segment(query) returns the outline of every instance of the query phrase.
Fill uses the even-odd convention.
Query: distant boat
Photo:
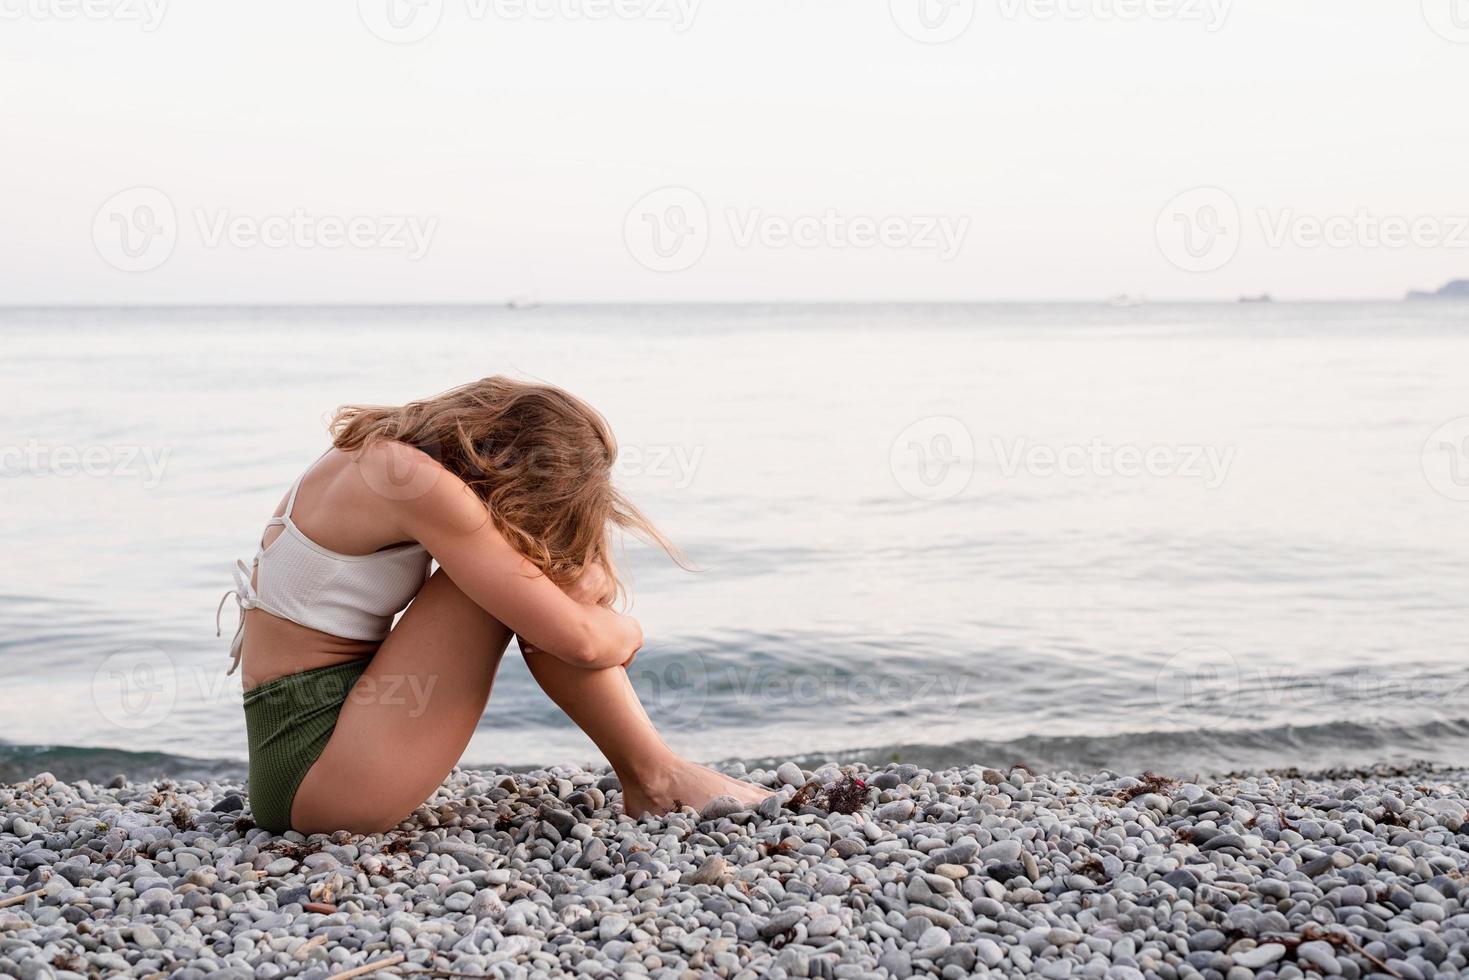
[[[1242,296],[1238,299],[1240,303],[1254,304],[1259,303],[1274,303],[1272,295],[1268,293],[1263,293],[1256,296]]]
[[[1469,300],[1469,279],[1453,280],[1435,292],[1417,291],[1410,291],[1406,298],[1411,301],[1424,300]]]
[[[1120,294],[1109,297],[1107,302],[1111,307],[1125,308],[1142,306],[1147,302],[1145,297],[1126,294]]]
[[[524,296],[516,296],[508,299],[505,304],[506,308],[512,310],[519,310],[532,309],[536,308],[539,304]]]

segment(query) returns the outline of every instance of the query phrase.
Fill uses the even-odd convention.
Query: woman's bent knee
[[[309,799],[302,801],[298,796],[298,805],[292,809],[292,828],[302,834],[347,832],[353,834],[369,835],[389,832],[410,816],[419,804],[415,803],[405,809],[384,807],[378,800],[365,804],[359,801],[322,803]]]

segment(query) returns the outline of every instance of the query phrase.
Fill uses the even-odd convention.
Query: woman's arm
[[[569,664],[590,668],[614,667],[630,660],[642,644],[642,632],[638,622],[603,605],[580,602],[568,595],[506,541],[495,527],[484,504],[468,486],[425,454],[397,446],[395,466],[432,467],[439,471],[435,479],[411,480],[412,484],[429,488],[411,499],[392,502],[403,534],[422,544],[456,584],[471,599],[532,646]],[[415,458],[405,459],[403,453],[411,453]]]

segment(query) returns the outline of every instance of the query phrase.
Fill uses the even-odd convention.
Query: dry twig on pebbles
[[[33,895],[39,895],[44,890],[34,890],[11,896],[0,899],[0,908],[5,908],[23,903],[27,899]]]
[[[349,980],[349,978],[370,974],[406,962],[407,958],[406,954],[400,953],[331,975],[336,980]]]

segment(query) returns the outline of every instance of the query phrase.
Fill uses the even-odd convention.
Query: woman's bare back
[[[311,466],[302,479],[290,517],[302,534],[325,549],[344,555],[367,555],[405,543],[386,512],[383,499],[361,472],[357,453],[332,449]],[[247,611],[241,672],[245,691],[278,677],[373,656],[381,642],[348,639],[299,625],[258,608]],[[279,525],[267,527],[261,545],[268,547],[287,530]],[[282,498],[272,517],[280,518],[287,508],[288,494]],[[254,570],[252,585],[259,589],[259,569]]]

